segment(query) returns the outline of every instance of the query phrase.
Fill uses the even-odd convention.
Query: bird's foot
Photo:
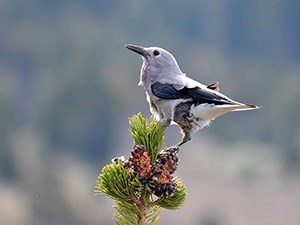
[[[178,146],[178,148],[184,144],[190,141],[191,140],[191,136],[190,133],[184,133],[182,140],[175,146]]]
[[[177,154],[178,153],[180,149],[178,148],[180,147],[178,144],[173,146],[168,147],[165,149],[163,150],[166,151],[167,150],[172,151]]]
[[[174,151],[174,152],[178,153],[182,144],[183,144],[182,141],[181,142],[175,145],[168,148],[169,149],[173,149]]]

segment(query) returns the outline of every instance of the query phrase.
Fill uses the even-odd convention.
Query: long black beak
[[[141,46],[129,44],[125,44],[125,47],[130,50],[131,50],[145,57],[149,56],[149,54],[145,48]]]

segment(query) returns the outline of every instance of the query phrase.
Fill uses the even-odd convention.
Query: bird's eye
[[[153,53],[154,56],[156,56],[160,55],[160,52],[158,50],[154,50]]]

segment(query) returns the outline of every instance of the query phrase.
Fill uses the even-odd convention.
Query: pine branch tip
[[[158,224],[159,216],[163,209],[177,209],[182,206],[186,196],[186,191],[185,187],[178,178],[173,176],[179,163],[178,148],[172,147],[165,148],[161,150],[164,140],[166,128],[156,121],[152,115],[148,120],[144,118],[140,112],[129,118],[129,132],[133,140],[134,144],[131,150],[131,156],[127,159],[123,156],[113,158],[110,163],[103,167],[96,181],[94,195],[105,195],[115,200],[114,207],[116,211],[113,216],[114,221],[119,225],[134,224],[153,225]]]

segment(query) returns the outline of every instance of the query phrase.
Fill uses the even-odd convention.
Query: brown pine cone
[[[140,176],[146,178],[144,177],[148,177],[151,175],[152,167],[151,158],[149,154],[146,150],[144,146],[140,146],[136,145],[137,146],[134,146],[131,153],[132,153],[132,156],[130,160],[132,161],[134,171],[138,173],[139,175]]]

